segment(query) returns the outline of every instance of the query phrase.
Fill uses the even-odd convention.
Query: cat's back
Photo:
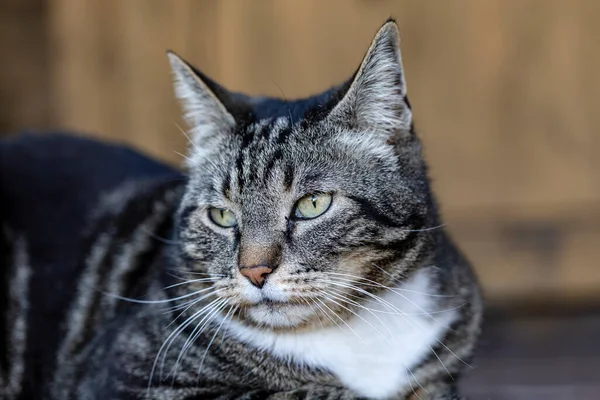
[[[105,144],[92,140],[60,134],[31,135],[27,134],[0,141],[0,398],[38,398],[40,394],[35,388],[50,377],[55,359],[55,350],[60,344],[65,319],[75,294],[85,255],[86,243],[93,239],[88,236],[91,220],[101,198],[127,182],[182,181],[181,172],[123,146]]]

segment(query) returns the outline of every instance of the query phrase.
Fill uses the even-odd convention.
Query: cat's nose
[[[262,288],[267,277],[274,269],[266,265],[257,265],[259,266],[247,267],[241,268],[240,271],[242,275],[249,279],[252,284],[258,288]]]

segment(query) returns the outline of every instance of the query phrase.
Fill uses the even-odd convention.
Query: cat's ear
[[[394,21],[390,20],[383,25],[378,32],[344,96],[334,108],[330,115],[340,123],[350,124],[354,128],[391,133],[401,131],[410,133],[412,122],[412,113],[408,100],[404,73],[399,45],[400,41],[398,27]]]
[[[217,146],[225,135],[232,133],[236,125],[235,110],[239,110],[239,105],[235,104],[234,94],[217,84],[204,75],[173,52],[169,51],[167,53],[174,77],[174,87],[176,96],[181,102],[185,118],[192,129],[192,138],[195,152],[209,152]]]

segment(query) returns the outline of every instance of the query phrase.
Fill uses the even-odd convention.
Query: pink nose
[[[260,265],[253,267],[245,267],[240,269],[241,274],[250,280],[253,285],[259,288],[262,288],[267,277],[274,269],[269,267]]]

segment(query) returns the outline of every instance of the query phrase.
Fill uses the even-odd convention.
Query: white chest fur
[[[409,370],[430,353],[456,316],[456,311],[448,311],[430,315],[426,314],[435,310],[436,298],[431,289],[427,272],[422,269],[409,281],[381,296],[387,302],[385,306],[373,300],[363,305],[371,310],[361,309],[358,313],[360,317],[355,317],[347,321],[347,326],[340,323],[341,328],[337,327],[325,328],[303,333],[275,333],[235,323],[229,325],[230,332],[246,343],[272,353],[277,356],[300,364],[327,369],[337,376],[345,385],[363,396],[375,399],[383,399],[393,396],[404,388],[418,387]]]

